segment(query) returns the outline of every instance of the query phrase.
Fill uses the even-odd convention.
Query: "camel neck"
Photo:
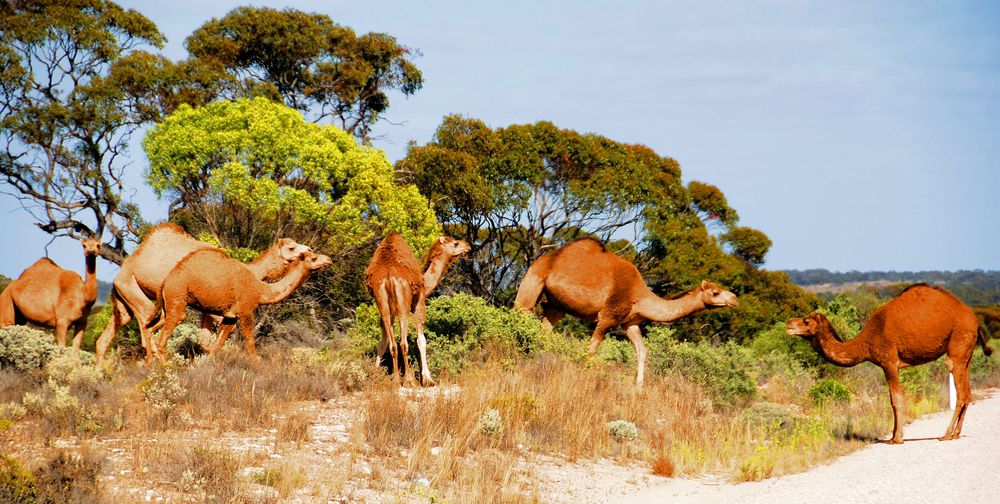
[[[706,306],[700,298],[700,291],[690,292],[674,300],[663,299],[648,291],[647,295],[640,299],[636,304],[636,311],[643,317],[651,321],[664,323],[677,320],[697,311],[703,310]]]
[[[437,245],[428,253],[428,257],[425,262],[426,266],[423,276],[424,284],[424,295],[427,295],[435,289],[450,265],[451,259],[448,255],[436,249]]]
[[[98,284],[96,274],[96,265],[97,259],[96,255],[86,255],[85,258],[86,269],[85,288],[85,301],[91,303],[95,302],[97,298]]]
[[[288,265],[281,257],[276,245],[271,246],[250,263],[247,266],[258,280],[272,279],[280,275],[286,271]]]
[[[306,266],[306,262],[300,260],[295,263],[282,278],[273,283],[258,282],[262,290],[260,300],[260,304],[274,304],[282,301],[288,297],[299,287],[305,282],[308,277],[310,272]]]
[[[844,367],[851,367],[867,360],[868,356],[867,345],[867,335],[864,331],[855,338],[848,341],[843,341],[832,326],[827,325],[823,330],[819,331],[812,341],[814,348],[828,361],[836,365]]]

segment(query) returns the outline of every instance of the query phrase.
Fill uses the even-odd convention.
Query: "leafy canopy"
[[[57,236],[110,235],[110,240],[101,247],[101,256],[116,263],[123,259],[126,240],[134,236],[141,222],[137,207],[121,193],[127,166],[123,161],[131,134],[153,116],[158,107],[150,101],[156,93],[148,93],[150,80],[136,81],[127,69],[134,61],[156,59],[139,47],[159,47],[165,40],[154,24],[139,13],[102,0],[17,0],[0,2],[0,146],[0,179],[3,191],[17,197],[42,230]]]
[[[263,7],[239,7],[220,19],[214,18],[197,29],[186,41],[186,47],[195,59],[223,68],[233,76],[238,85],[238,95],[249,96],[260,95],[282,100],[286,105],[303,111],[317,108],[321,118],[330,116],[345,130],[363,139],[369,138],[371,127],[389,107],[389,92],[395,90],[409,96],[419,90],[423,83],[422,73],[410,60],[415,51],[398,43],[394,37],[384,33],[370,33],[358,36],[349,28],[338,25],[327,15],[290,9],[279,10]]]
[[[194,205],[233,204],[248,209],[258,218],[276,221],[286,220],[326,230],[325,245],[335,252],[366,244],[392,230],[400,232],[417,251],[426,250],[441,230],[426,199],[413,185],[397,185],[394,181],[394,170],[382,151],[359,145],[350,135],[337,127],[306,122],[298,111],[260,97],[233,101],[220,101],[198,108],[183,105],[149,132],[142,143],[151,164],[146,179],[159,196],[171,195],[171,211]]]

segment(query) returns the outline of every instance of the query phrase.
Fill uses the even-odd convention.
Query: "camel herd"
[[[259,305],[281,302],[307,281],[312,273],[330,265],[333,259],[285,237],[245,265],[214,245],[197,240],[173,223],[155,225],[132,254],[125,259],[113,283],[110,320],[96,343],[96,359],[100,366],[116,333],[135,318],[148,364],[165,356],[169,338],[189,306],[202,312],[200,343],[211,353],[219,350],[238,324],[248,354],[255,355],[254,314]],[[898,370],[930,362],[946,354],[945,364],[955,377],[959,402],[943,440],[958,439],[971,396],[968,373],[975,344],[980,343],[987,356],[992,351],[973,311],[947,290],[917,283],[874,312],[859,335],[850,341],[842,341],[827,318],[818,312],[788,321],[786,333],[807,338],[822,358],[841,367],[870,361],[883,369],[888,383],[895,424],[890,444],[903,442],[901,416],[905,401]],[[654,295],[632,263],[606,250],[599,241],[584,237],[534,260],[518,287],[514,308],[530,313],[540,303],[543,325],[551,329],[566,313],[596,324],[587,350],[592,356],[609,330],[621,326],[637,352],[637,388],[642,388],[647,353],[639,325],[644,322],[669,323],[701,310],[738,305],[737,296],[708,280],[672,300]],[[394,379],[405,385],[416,385],[407,357],[409,318],[414,322],[423,386],[435,385],[428,368],[424,330],[427,298],[454,260],[470,251],[469,243],[444,236],[434,242],[422,266],[401,235],[392,232],[382,240],[366,270],[366,285],[380,313],[382,336],[374,355],[377,366],[388,349]],[[44,257],[29,267],[0,294],[0,326],[29,323],[54,329],[58,345],[66,346],[68,328],[73,327],[73,352],[78,355],[88,315],[97,298],[96,259],[101,247],[98,239],[82,239],[86,265],[86,280]],[[395,325],[398,320],[398,348]]]

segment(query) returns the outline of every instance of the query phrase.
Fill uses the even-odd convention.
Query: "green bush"
[[[12,367],[19,370],[37,369],[42,367],[59,351],[51,334],[24,326],[8,326],[0,329],[0,367]]]
[[[37,502],[38,486],[35,476],[29,471],[20,467],[15,459],[6,455],[0,455],[0,502],[16,504],[24,503],[25,504]]]
[[[757,390],[754,366],[756,359],[750,350],[730,342],[717,346],[704,343],[683,343],[673,342],[669,337],[669,328],[651,327],[647,332],[650,347],[649,358],[652,369],[662,374],[677,373],[702,386],[715,405],[726,408],[745,405],[755,398]]]
[[[625,420],[615,420],[607,423],[606,426],[611,437],[617,441],[631,441],[638,438],[638,427],[632,422]]]
[[[820,407],[831,402],[841,403],[850,401],[851,394],[849,389],[843,384],[835,379],[823,379],[816,382],[808,391],[809,396],[815,406]]]
[[[481,298],[465,294],[433,298],[428,302],[425,332],[428,344],[428,360],[432,373],[436,374],[444,369],[458,373],[470,362],[482,360],[492,351],[514,354],[533,354],[547,351],[570,352],[573,344],[558,334],[542,330],[540,323],[533,315],[512,309],[493,307]],[[348,333],[353,348],[360,353],[367,354],[373,353],[381,337],[378,311],[373,305],[364,304],[357,308],[353,327]],[[411,324],[408,339],[412,358],[417,355],[414,331]]]
[[[751,341],[749,347],[756,355],[761,356],[771,355],[775,353],[788,356],[805,367],[814,368],[822,366],[825,362],[805,338],[786,334],[785,322],[778,322],[768,329],[757,333]]]
[[[973,354],[970,370],[970,380],[973,385],[980,386],[995,386],[1000,384],[1000,355],[987,356],[982,352],[981,348],[977,347]]]

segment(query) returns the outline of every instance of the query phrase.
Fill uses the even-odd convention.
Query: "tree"
[[[560,129],[548,122],[492,129],[479,120],[452,115],[445,118],[431,142],[424,146],[410,145],[406,157],[396,164],[401,179],[415,183],[434,204],[440,221],[448,225],[447,231],[471,243],[470,260],[457,265],[471,291],[496,303],[507,302],[528,264],[553,246],[590,234],[607,241],[619,234],[641,237],[644,212],[654,204],[662,212],[669,212],[683,192],[676,161],[659,156],[647,147],[616,142],[601,136]]]
[[[180,215],[199,220],[226,247],[264,248],[278,235],[294,228],[312,239],[295,238],[323,249],[328,255],[345,254],[370,244],[391,230],[399,231],[417,251],[426,250],[441,230],[427,201],[414,186],[395,184],[393,168],[382,151],[357,144],[353,137],[337,127],[306,122],[299,112],[261,97],[234,101],[218,101],[196,109],[184,104],[149,131],[142,143],[151,164],[146,179],[160,197],[169,196],[171,218]],[[261,241],[245,230],[262,227],[272,232]]]
[[[772,244],[771,240],[762,232],[748,227],[733,227],[721,237],[723,242],[731,247],[734,255],[745,261],[754,265],[759,266],[764,263],[766,255]]]
[[[129,78],[129,70],[135,62],[152,58],[141,46],[160,47],[165,39],[153,23],[134,10],[126,10],[106,0],[11,0],[0,3],[0,141],[3,145],[0,161],[3,190],[19,199],[41,229],[56,236],[110,235],[101,248],[101,257],[119,264],[124,257],[126,241],[137,234],[142,221],[136,206],[123,195],[123,177],[128,167],[123,158],[132,132],[155,116],[160,107],[150,101],[144,85]]]
[[[239,7],[220,19],[213,19],[198,28],[186,41],[186,47],[194,58],[222,68],[231,73],[239,84],[238,96],[260,95],[283,100],[286,105],[301,111],[317,109],[319,118],[333,118],[346,131],[366,141],[373,125],[389,107],[388,92],[395,90],[410,96],[423,86],[422,72],[409,60],[416,52],[398,43],[394,37],[383,33],[370,33],[358,36],[349,28],[338,25],[325,15],[289,9],[279,10],[263,7]]]

